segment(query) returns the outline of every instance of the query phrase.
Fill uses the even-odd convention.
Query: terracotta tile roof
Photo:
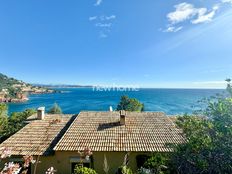
[[[0,143],[0,148],[2,147],[6,147],[11,149],[12,155],[48,155],[52,153],[53,152],[53,148],[58,141],[67,129],[74,117],[75,116],[69,115],[46,115],[44,120],[36,120],[32,121],[19,131],[6,140],[1,144]]]
[[[132,112],[127,112],[125,125],[120,125],[120,117],[119,112],[81,112],[73,122],[69,128],[61,139],[57,144],[53,150],[60,151],[81,151],[88,147],[93,151],[120,151],[155,152],[165,152],[172,151],[172,149],[169,145],[168,147],[167,144],[176,144],[184,142],[184,139],[181,134],[181,131],[175,127],[174,123],[163,113],[159,112],[144,112],[140,113]]]

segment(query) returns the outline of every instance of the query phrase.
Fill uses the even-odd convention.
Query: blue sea
[[[111,105],[115,110],[122,95],[128,95],[129,97],[136,98],[142,102],[145,106],[145,111],[161,111],[171,115],[172,114],[177,114],[192,113],[195,109],[199,109],[199,107],[203,107],[197,102],[200,100],[207,97],[213,96],[219,93],[223,92],[223,90],[217,89],[141,89],[137,91],[95,91],[91,88],[61,88],[57,89],[63,92],[61,93],[30,95],[29,97],[29,101],[24,103],[9,103],[9,113],[18,111],[22,111],[28,108],[37,108],[41,106],[45,106],[47,111],[55,102],[59,104],[63,112],[67,114],[73,114],[78,113],[85,110],[96,111],[108,111]]]

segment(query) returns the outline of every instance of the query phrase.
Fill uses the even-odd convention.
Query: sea
[[[111,105],[114,111],[116,109],[122,95],[126,95],[132,98],[135,98],[144,103],[145,111],[159,111],[164,112],[168,115],[173,115],[189,113],[190,114],[199,109],[206,107],[199,103],[199,101],[205,98],[208,98],[224,91],[220,89],[143,89],[119,91],[120,90],[97,90],[90,87],[86,88],[56,88],[55,90],[61,91],[60,93],[44,94],[33,94],[29,95],[29,101],[22,103],[9,103],[8,106],[9,110],[9,114],[13,112],[19,112],[23,111],[28,108],[37,108],[45,105],[47,112],[56,102],[62,109],[63,113],[68,114],[76,114],[82,111],[108,111]]]

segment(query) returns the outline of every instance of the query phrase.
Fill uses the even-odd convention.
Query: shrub
[[[74,170],[74,174],[96,174],[98,173],[94,170],[90,168],[79,166],[77,164]]]
[[[133,174],[132,170],[128,167],[125,165],[120,167],[119,166],[117,173],[118,174]]]
[[[137,174],[154,174],[154,173],[151,169],[147,169],[142,167],[139,169],[138,168]]]
[[[213,173],[218,174],[223,173],[227,174],[232,173],[232,109],[232,87],[231,80],[227,79],[228,84],[227,87],[227,93],[219,95],[211,99],[207,99],[202,101],[202,105],[206,104],[207,107],[199,113],[205,117],[195,117],[187,115],[183,117],[179,117],[177,121],[177,125],[182,129],[185,134],[187,141],[185,144],[181,144],[177,146],[174,152],[172,160],[174,166],[178,173],[199,174]]]
[[[62,111],[60,107],[57,103],[55,103],[52,108],[47,112],[50,114],[62,114]]]
[[[169,171],[167,169],[171,170],[170,169],[170,158],[169,154],[161,153],[156,153],[154,154],[145,162],[143,167],[145,167],[145,169],[149,169],[151,171],[156,174],[169,173]]]

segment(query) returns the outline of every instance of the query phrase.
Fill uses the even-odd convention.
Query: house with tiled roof
[[[1,144],[0,147],[5,146],[12,148],[13,156],[17,156],[29,154],[35,156],[40,156],[40,162],[37,167],[37,172],[44,173],[51,165],[57,170],[57,174],[71,174],[76,164],[83,162],[85,166],[94,168],[99,174],[104,173],[103,168],[103,161],[106,159],[109,167],[109,173],[115,173],[118,167],[123,164],[125,155],[128,155],[129,166],[135,171],[138,166],[138,160],[140,156],[149,155],[155,152],[168,153],[173,150],[171,145],[185,142],[181,131],[177,128],[171,119],[161,112],[127,112],[123,111],[119,112],[91,112],[81,112],[76,116],[58,116],[51,119],[51,115],[46,115],[43,119],[31,121],[27,126]],[[91,149],[92,153],[91,157],[83,160],[80,155],[82,151],[87,148]]]
[[[45,115],[44,112],[45,109],[42,107],[38,109],[37,114],[30,117],[27,121],[28,124],[16,133],[0,144],[0,149],[8,148],[11,152],[11,157],[4,160],[0,161],[0,169],[3,168],[5,162],[9,161],[18,163],[22,164],[22,157],[27,155],[29,156],[33,156],[35,160],[39,157],[39,159],[41,166],[38,167],[42,174],[46,172],[42,172],[51,166],[55,160],[54,157],[54,153],[55,153],[53,149],[57,143],[66,131],[74,119],[76,115],[58,114],[49,115],[49,114]],[[33,164],[28,168],[31,172],[33,169]]]

